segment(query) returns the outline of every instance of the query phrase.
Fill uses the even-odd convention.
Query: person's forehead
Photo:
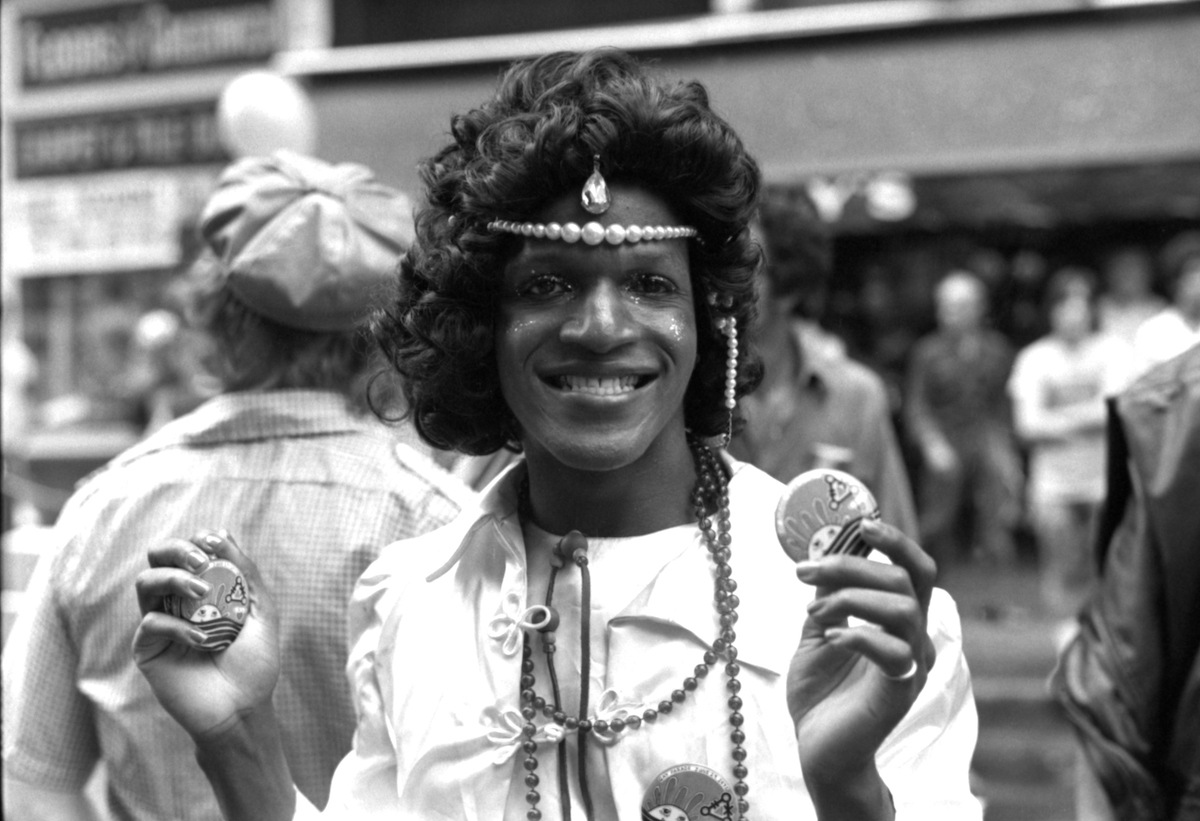
[[[555,222],[561,223],[574,222],[581,225],[587,222],[596,222],[604,226],[613,225],[666,226],[679,224],[677,215],[665,200],[653,192],[630,183],[610,183],[611,205],[606,212],[598,215],[587,212],[583,207],[579,191],[569,191],[549,201],[535,216],[535,221],[544,223]]]
[[[588,246],[582,243],[569,244],[564,242],[533,238],[528,238],[520,252],[514,257],[514,262],[533,267],[557,265],[568,259],[599,264],[613,262],[650,266],[664,265],[679,261],[686,263],[686,239],[646,242],[634,244]]]

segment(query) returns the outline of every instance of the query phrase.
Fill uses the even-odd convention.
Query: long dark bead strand
[[[746,821],[749,804],[745,797],[748,793],[745,739],[743,724],[740,673],[735,642],[736,634],[733,628],[738,619],[737,608],[740,602],[735,592],[737,586],[729,562],[732,544],[728,489],[723,468],[715,454],[707,447],[698,442],[693,444],[699,463],[700,480],[693,494],[693,503],[697,520],[716,566],[714,597],[721,627],[720,636],[712,643],[713,651],[704,656],[705,665],[717,664],[719,654],[725,656],[730,718],[734,783],[733,787],[742,821]],[[714,509],[716,513],[715,527],[710,513]]]
[[[526,772],[524,779],[528,791],[525,798],[531,807],[526,814],[527,821],[540,821],[542,814],[537,805],[542,797],[537,789],[541,780],[536,772],[538,765],[537,753],[538,745],[534,738],[537,732],[537,726],[533,723],[537,712],[533,704],[534,664],[532,658],[532,650],[526,637],[522,652],[522,687],[521,696],[523,705],[521,711],[525,723],[522,728],[522,749],[525,754],[523,765]]]
[[[534,717],[540,712],[568,731],[579,733],[581,795],[590,818],[591,802],[585,778],[584,743],[588,733],[636,731],[673,712],[724,657],[730,715],[734,788],[741,820],[748,821],[748,794],[744,723],[734,627],[738,619],[737,609],[739,602],[729,561],[732,545],[727,473],[716,455],[702,441],[689,437],[697,468],[697,482],[691,498],[697,522],[715,566],[714,598],[721,631],[702,661],[670,696],[638,715],[607,721],[586,719],[587,682],[581,682],[581,705],[579,717],[569,716],[562,709],[554,661],[554,630],[552,625],[541,625],[544,649],[553,689],[553,703],[535,694],[531,645],[527,633],[523,649],[521,692],[523,724],[527,797],[530,807],[526,814],[527,821],[540,821],[537,766]],[[582,550],[575,550],[570,536],[560,542],[558,560],[554,561],[546,601],[549,608],[559,563],[574,562],[587,576],[586,541],[580,539]],[[559,772],[564,818],[570,818],[569,793],[566,789],[565,756],[559,754]],[[522,487],[523,515],[527,515],[528,485]],[[581,651],[586,653],[588,642],[584,641]]]

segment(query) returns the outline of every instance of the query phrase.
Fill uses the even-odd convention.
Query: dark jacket
[[[1200,818],[1200,483],[1200,345],[1146,374],[1110,404],[1109,445],[1109,488],[1098,540],[1101,577],[1097,592],[1080,614],[1080,635],[1064,649],[1051,683],[1081,739],[1087,757],[1119,819],[1190,821]]]

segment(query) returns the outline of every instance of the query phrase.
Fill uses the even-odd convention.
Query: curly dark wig
[[[698,359],[685,396],[685,419],[692,432],[712,437],[725,431],[725,341],[715,326],[714,313],[736,316],[740,329],[750,328],[754,307],[754,275],[762,256],[748,229],[760,188],[760,171],[731,127],[710,108],[707,92],[699,82],[666,83],[650,77],[635,59],[619,50],[605,49],[581,53],[555,53],[513,65],[501,78],[495,97],[480,107],[452,118],[452,142],[420,166],[429,201],[416,220],[416,242],[401,262],[393,296],[373,317],[370,330],[401,379],[410,414],[420,435],[433,446],[481,456],[506,446],[519,451],[519,428],[501,393],[494,349],[495,321],[503,269],[520,249],[523,238],[486,230],[491,219],[525,220],[550,200],[581,188],[599,154],[606,179],[634,183],[662,197],[684,222],[699,229],[689,254],[698,329]],[[751,392],[761,379],[761,361],[742,346],[737,395]]]

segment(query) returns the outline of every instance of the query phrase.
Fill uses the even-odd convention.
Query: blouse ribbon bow
[[[511,708],[503,710],[493,707],[487,707],[482,713],[481,722],[490,728],[485,738],[498,747],[492,761],[493,765],[499,766],[510,760],[525,739],[522,730],[526,721],[517,710]],[[546,742],[556,744],[562,739],[565,731],[562,726],[552,722],[539,726],[532,740],[539,743]]]
[[[518,651],[521,643],[523,630],[535,628],[550,618],[550,609],[542,605],[536,605],[520,610],[522,598],[519,592],[511,591],[505,596],[501,611],[489,623],[488,633],[490,637],[503,641],[502,650],[505,655],[512,656]]]

